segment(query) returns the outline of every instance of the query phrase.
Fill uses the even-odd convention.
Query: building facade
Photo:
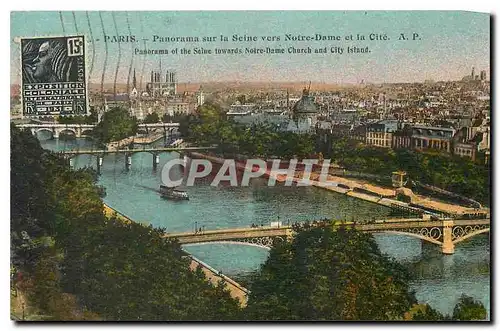
[[[159,72],[151,71],[151,75],[150,80],[146,85],[146,91],[149,97],[157,98],[160,97],[174,95],[177,93],[177,86],[176,73],[167,71],[165,76],[165,80],[163,80],[163,75]]]
[[[292,131],[305,133],[308,132],[313,132],[318,122],[319,111],[314,101],[314,97],[310,96],[310,88],[305,88],[303,91],[302,97],[295,103],[292,109],[292,120],[289,125],[288,130]]]
[[[373,146],[379,147],[390,148],[392,147],[393,134],[397,131],[398,127],[398,120],[382,120],[375,123],[369,124],[366,129],[366,144]]]
[[[444,151],[450,153],[452,150],[451,142],[453,137],[455,133],[455,130],[451,128],[438,127],[434,127],[421,125],[413,125],[412,128],[411,143],[413,149],[425,150],[432,149]]]
[[[193,108],[191,104],[187,102],[169,102],[167,105],[166,109],[166,113],[170,115],[170,116],[181,115],[186,115],[191,113],[192,108]]]

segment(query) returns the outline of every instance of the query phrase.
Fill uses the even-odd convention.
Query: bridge
[[[18,128],[31,130],[32,134],[35,135],[42,131],[51,133],[53,138],[58,138],[61,133],[73,135],[78,138],[83,137],[90,136],[96,124],[70,124],[48,123],[38,123],[36,124],[20,124],[16,125]],[[154,123],[150,124],[138,124],[138,133],[147,133],[163,131],[166,134],[171,134],[178,130],[179,126],[179,123]]]
[[[352,227],[360,231],[376,233],[389,233],[414,237],[424,241],[429,242],[440,247],[443,254],[453,254],[455,245],[474,236],[490,231],[490,219],[446,219],[434,220],[416,218],[412,219],[396,219],[380,220],[368,223],[361,223],[347,222],[343,224],[330,224],[333,228]],[[294,232],[291,226],[268,226],[253,228],[239,228],[204,231],[199,232],[167,233],[164,237],[176,239],[182,244],[229,242],[255,246],[269,249],[278,242],[282,242],[291,238]]]
[[[152,154],[153,169],[156,169],[159,162],[159,153],[170,152],[195,151],[206,150],[212,150],[217,148],[217,146],[199,146],[183,147],[179,146],[164,147],[144,148],[122,149],[117,149],[109,150],[105,149],[71,150],[60,151],[58,153],[68,160],[70,166],[73,166],[73,157],[80,155],[97,155],[97,170],[100,174],[100,169],[103,163],[104,155],[111,154],[125,154],[125,164],[127,171],[132,164],[132,155],[136,153],[146,152]]]

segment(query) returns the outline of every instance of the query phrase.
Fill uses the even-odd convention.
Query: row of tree
[[[59,116],[57,120],[59,124],[94,124],[96,123],[98,119],[97,112],[95,111],[91,111],[90,115],[77,115],[63,116]]]
[[[135,135],[138,129],[138,122],[136,117],[131,116],[127,110],[119,107],[115,107],[106,112],[99,123],[95,127],[93,131],[93,136],[101,143],[107,143],[112,141],[116,141]]]
[[[406,171],[410,179],[415,180],[472,198],[489,206],[490,197],[490,170],[489,166],[475,163],[467,159],[435,151],[431,152],[419,152],[406,149],[391,149],[368,146],[354,140],[342,139],[333,143],[331,155],[335,162],[349,170],[384,176],[390,176],[393,171],[402,170]]]
[[[198,108],[197,113],[185,119],[180,122],[181,126],[180,131],[187,140],[193,143],[206,146],[214,144],[219,146],[219,152],[226,154],[239,154],[264,158],[277,157],[290,159],[294,157],[303,158],[313,155],[315,151],[315,137],[311,134],[298,134],[293,132],[281,130],[277,126],[270,124],[263,124],[248,126],[238,123],[226,117],[221,108],[213,104],[206,103]]]

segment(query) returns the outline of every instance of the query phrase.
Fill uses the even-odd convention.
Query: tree
[[[97,111],[93,109],[92,108],[89,115],[77,115],[63,116],[59,116],[57,119],[58,122],[62,124],[93,124],[97,122]]]
[[[117,141],[136,134],[138,127],[137,119],[131,116],[127,110],[119,107],[115,107],[104,113],[102,120],[96,126],[93,131],[94,136],[102,143],[107,143],[111,141]]]
[[[150,114],[149,114],[144,118],[143,123],[149,124],[154,123],[158,123],[160,120],[159,115],[155,112]]]
[[[389,149],[363,145],[351,139],[340,139],[332,142],[331,154],[333,159],[339,164],[349,170],[389,177],[393,171],[400,170],[406,171],[410,179],[473,198],[487,205],[490,199],[490,187],[489,183],[490,173],[489,167],[482,164],[476,164],[470,160],[437,151],[420,152],[406,149]]]
[[[414,304],[408,312],[404,314],[404,320],[423,321],[440,321],[445,319],[445,316],[427,304]]]
[[[330,227],[311,227],[296,227],[297,233],[292,242],[277,245],[271,251],[268,259],[253,280],[246,315],[246,319],[279,320],[385,320],[402,319],[404,315],[416,301],[414,294],[410,292],[408,283],[409,277],[405,269],[396,262],[381,253],[372,235],[349,228],[341,228],[335,231]]]
[[[16,271],[21,271],[29,299],[47,319],[74,320],[98,317],[111,320],[212,320],[236,319],[240,311],[239,306],[224,287],[214,286],[207,280],[202,272],[193,272],[179,243],[164,238],[165,230],[130,222],[124,222],[116,217],[107,218],[103,213],[102,190],[97,184],[97,175],[89,169],[71,170],[58,155],[43,150],[30,132],[22,132],[13,125],[11,132],[12,140],[11,153],[11,209],[11,237],[12,263]]]
[[[53,204],[49,193],[45,185],[50,175],[45,164],[40,161],[46,157],[46,153],[42,149],[37,139],[27,130],[21,131],[11,123],[11,171],[10,175],[11,185],[11,228],[11,243],[12,263],[17,267],[29,270],[33,268],[44,248],[43,241],[37,240],[50,234],[50,224],[53,211]]]
[[[487,312],[484,306],[481,302],[475,300],[471,297],[464,294],[463,293],[458,302],[455,306],[453,312],[452,319],[462,321],[481,320],[485,320],[487,316]]]

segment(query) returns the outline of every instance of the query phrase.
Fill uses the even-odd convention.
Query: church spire
[[[136,72],[134,67],[133,78],[133,83],[132,81],[133,88],[134,88],[138,87],[136,85]]]

